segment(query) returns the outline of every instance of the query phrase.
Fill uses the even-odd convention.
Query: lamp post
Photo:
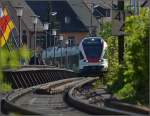
[[[66,68],[68,68],[68,52],[67,52],[69,41],[67,40],[65,41],[66,47]]]
[[[19,49],[21,46],[21,41],[22,43],[21,35],[22,37],[21,30],[21,18],[23,14],[23,7],[21,6],[17,6],[15,7],[18,19],[19,23]]]
[[[55,66],[55,42],[56,44],[55,40],[56,42],[55,37],[57,34],[56,29],[52,29],[52,34],[54,37],[54,52],[53,63]]]
[[[52,21],[53,23],[53,18],[51,17],[55,17],[57,15],[57,11],[51,12],[51,10],[49,10],[49,15],[48,13],[49,17],[49,25],[50,23],[49,32],[50,32],[49,35],[49,40],[50,38],[49,42],[49,46],[52,47],[51,36],[52,31],[51,33],[52,30],[52,26],[53,24]]]
[[[43,28],[45,32],[45,38],[46,36],[45,41],[45,59],[47,59],[47,32],[49,28],[49,23],[45,22],[47,23],[44,23]]]
[[[62,53],[63,41],[63,35],[61,35],[60,34],[59,39],[61,42],[61,58],[60,67],[64,66],[63,65],[63,58]]]
[[[34,65],[36,65],[36,27],[38,20],[39,16],[36,15],[32,15],[34,16],[30,16],[32,17],[32,21],[34,29]]]

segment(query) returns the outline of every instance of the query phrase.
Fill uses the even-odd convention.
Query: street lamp
[[[52,17],[55,17],[57,15],[57,11],[51,12],[50,10],[49,15],[49,17],[50,21],[49,19],[50,28],[49,26],[50,30],[49,28],[50,33],[49,38],[49,46],[52,47],[51,36],[52,31],[51,33],[52,29],[53,22],[54,22]]]
[[[16,11],[17,14],[16,14],[18,18],[19,24],[19,47],[21,47],[21,41],[22,43],[21,36],[21,18],[23,14],[23,7],[21,6],[17,6],[15,7]]]
[[[53,62],[55,66],[55,45],[56,43],[55,40],[56,42],[55,37],[57,34],[57,30],[56,29],[52,29],[52,34],[54,37],[54,55]]]
[[[63,42],[63,38],[64,38],[62,34],[61,36],[60,34],[59,39],[61,42],[61,60],[60,67],[64,66],[63,65],[63,59],[62,52]]]
[[[68,68],[68,52],[67,52],[69,41],[67,40],[65,41],[66,47],[66,68]]]
[[[53,11],[55,12],[51,12],[49,13],[53,16],[57,15],[57,11]]]
[[[34,27],[34,65],[36,65],[36,27],[38,20],[39,16],[35,15],[33,15],[32,17],[31,15],[33,25]]]
[[[49,23],[45,22],[47,23],[44,23],[43,28],[45,32],[45,38],[46,36],[45,43],[45,59],[47,59],[47,32],[49,28]]]

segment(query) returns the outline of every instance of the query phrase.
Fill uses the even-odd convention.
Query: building
[[[54,44],[54,38],[51,34],[51,30],[57,28],[59,32],[57,33],[64,36],[64,40],[69,40],[69,45],[77,45],[81,40],[81,39],[89,34],[89,28],[91,25],[91,19],[90,21],[91,16],[92,16],[92,26],[99,30],[99,23],[96,18],[92,15],[91,14],[91,12],[87,7],[85,3],[81,0],[59,0],[55,1],[53,0],[47,0],[42,1],[36,0],[33,1],[29,0],[2,0],[3,4],[7,7],[9,12],[10,12],[11,16],[15,23],[17,27],[16,29],[18,33],[18,19],[16,15],[16,11],[14,7],[20,5],[24,7],[23,12],[23,16],[21,17],[22,21],[22,41],[27,44],[29,48],[33,48],[34,36],[33,24],[31,18],[32,15],[39,15],[40,17],[36,26],[37,36],[37,46],[40,46],[44,48],[45,44],[45,33],[43,33],[43,23],[45,22],[49,22],[50,24],[50,29],[48,33],[48,46],[53,46]],[[53,11],[57,12],[57,16],[52,16],[51,12],[55,12]],[[59,23],[56,27],[55,23]],[[56,38],[59,39],[58,35]]]
[[[25,45],[26,43],[28,47],[32,49],[33,49],[34,37],[34,33],[33,24],[31,16],[36,15],[24,0],[2,0],[3,6],[7,8],[11,17],[14,22],[16,26],[16,32],[17,30],[16,36],[18,39],[18,30],[19,24],[18,17],[16,15],[16,11],[14,7],[18,6],[19,5],[23,6],[24,7],[23,12],[23,16],[21,18],[22,22],[21,20],[22,25],[21,23],[22,27],[21,26],[22,30],[22,41]],[[42,24],[40,20],[38,20],[38,24],[36,25],[37,37],[42,35],[43,33],[43,29]]]
[[[150,7],[150,0],[140,0],[141,3],[141,7]]]
[[[92,11],[93,8],[93,14],[99,22],[101,25],[103,22],[110,21],[111,21],[112,13],[112,9],[115,8],[116,10],[117,6],[119,0],[83,0],[84,2],[91,11]],[[135,4],[137,9],[137,7],[139,3],[141,7],[150,7],[150,0],[124,0],[124,3],[125,5],[128,9],[129,12],[131,8],[133,11],[134,7]],[[136,2],[136,4],[134,3]]]
[[[33,0],[35,1],[26,0],[27,3],[32,9],[36,14],[40,16],[40,20],[43,22],[48,22],[52,25],[50,25],[50,29],[58,28],[59,34],[60,34],[64,36],[64,39],[68,39],[69,41],[69,45],[76,45],[80,42],[83,37],[87,36],[89,32],[90,22],[91,12],[87,7],[82,0],[56,0],[58,1],[51,0],[43,1]],[[98,30],[99,28],[99,23],[95,17],[93,17],[93,26],[97,27]],[[57,14],[56,16],[52,16],[51,13],[52,12],[57,12]],[[54,26],[55,21],[56,23],[57,21],[59,26]],[[53,46],[53,37],[51,37],[51,43]],[[49,9],[49,13],[48,11]]]
[[[116,5],[118,0],[83,0],[84,2],[91,11],[93,9],[93,14],[99,22],[101,26],[102,23],[103,25],[103,22],[110,21],[111,21],[111,15],[112,11],[111,13],[112,7],[112,5]],[[93,4],[93,7],[92,6]]]
[[[45,22],[49,22],[50,24],[50,29],[48,33],[48,46],[52,46],[54,45],[54,37],[51,34],[51,30],[57,28],[59,32],[57,33],[64,36],[64,39],[69,40],[69,45],[77,45],[81,40],[81,39],[89,34],[89,30],[92,31],[90,30],[92,29],[88,27],[94,27],[98,33],[100,30],[100,24],[101,24],[105,21],[110,21],[111,19],[111,15],[112,3],[114,6],[116,5],[118,0],[44,0],[42,1],[36,0],[30,1],[32,0],[2,0],[2,2],[8,9],[10,13],[12,18],[17,26],[16,30],[17,30],[18,33],[18,19],[14,7],[20,4],[20,5],[24,6],[23,14],[22,19],[22,41],[27,44],[29,48],[33,48],[34,36],[33,24],[30,16],[35,15],[39,15],[40,17],[36,26],[37,34],[37,46],[41,46],[43,49],[45,46],[45,33],[43,33],[43,23]],[[141,6],[146,6],[150,5],[148,0],[140,0]],[[53,13],[56,12],[58,13],[54,16],[50,13]],[[134,0],[128,0],[128,2],[132,1]],[[59,39],[58,35],[56,38]],[[92,12],[93,10],[93,14],[92,16]]]
[[[90,10],[93,9],[93,15],[98,19],[102,18],[103,17],[110,17],[111,16],[110,13],[111,15],[112,3],[115,3],[111,0],[83,0],[84,2]]]

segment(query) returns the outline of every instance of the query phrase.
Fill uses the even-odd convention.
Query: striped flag
[[[14,25],[14,24],[11,19],[10,16],[9,16],[6,8],[2,9],[0,6],[0,45],[1,47],[5,45],[7,42],[9,38],[11,32],[15,26]]]

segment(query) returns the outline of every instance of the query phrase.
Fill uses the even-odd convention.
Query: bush
[[[150,24],[149,20],[150,16],[150,9],[147,8],[141,9],[141,13],[140,16],[131,16],[126,18],[125,29],[127,36],[125,36],[125,64],[123,65],[119,65],[118,62],[118,54],[117,38],[110,35],[111,31],[110,30],[111,24],[103,24],[106,25],[104,29],[100,34],[103,38],[104,37],[108,44],[108,50],[109,58],[108,56],[109,62],[109,71],[107,75],[107,82],[109,89],[119,97],[127,101],[134,102],[132,103],[148,104],[149,98],[149,76],[148,78],[149,72],[149,65],[148,67],[149,59],[149,36]]]
[[[5,69],[10,68],[14,69],[19,68],[20,64],[19,60],[19,56],[21,59],[25,59],[26,63],[27,61],[27,60],[29,57],[29,51],[24,47],[18,50],[14,50],[9,52],[8,49],[2,48],[0,50],[0,92],[7,92],[11,90],[11,85],[3,81],[5,77],[4,78],[3,71]]]
[[[149,96],[148,97],[149,83],[149,78],[148,76],[149,72],[149,68],[148,64],[149,60],[148,61],[149,49],[149,29],[150,24],[149,20],[150,13],[150,9],[146,8],[141,10],[141,15],[139,16],[131,16],[126,18],[126,29],[125,27],[126,32],[128,35],[125,39],[126,41],[125,46],[126,44],[125,61],[124,80],[126,84],[132,83],[132,87],[135,91],[135,95],[130,98],[134,97],[135,99],[135,101],[140,102],[143,104],[148,104],[148,100]]]

